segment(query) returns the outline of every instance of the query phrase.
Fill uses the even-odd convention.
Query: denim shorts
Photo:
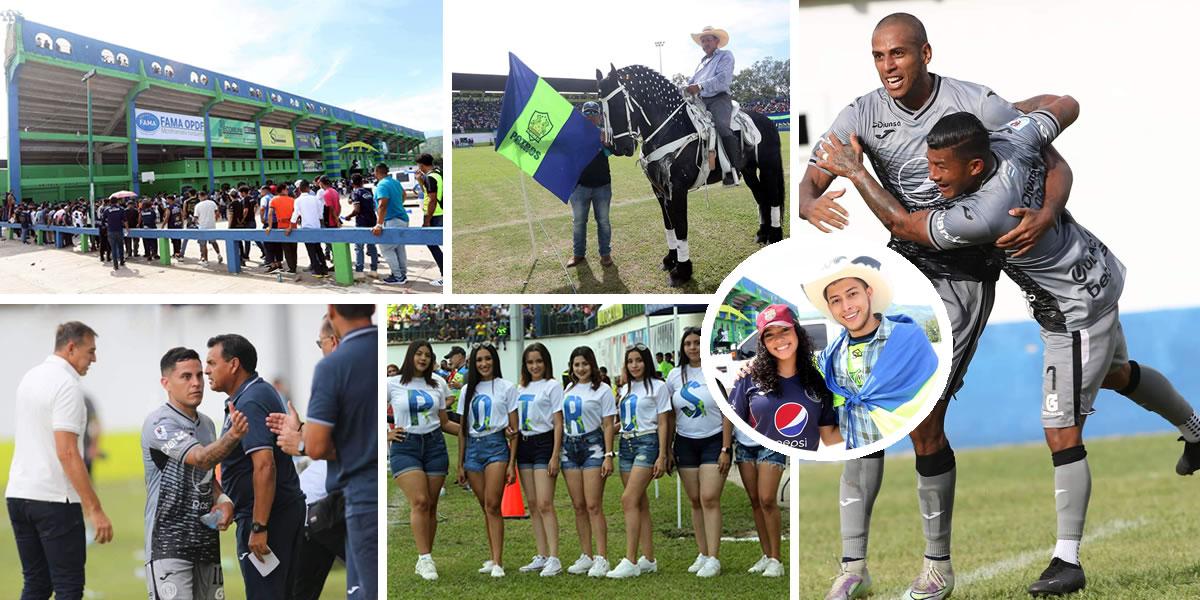
[[[604,459],[604,445],[603,430],[599,428],[588,433],[578,436],[565,436],[563,440],[563,449],[561,455],[561,469],[579,469],[583,470],[601,467]]]
[[[719,432],[709,437],[697,439],[676,435],[674,447],[676,466],[680,468],[697,468],[701,465],[708,464],[717,464],[720,454],[723,434]]]
[[[529,436],[521,436],[518,442],[517,451],[517,464],[519,469],[546,469],[554,450],[554,431],[549,431]]]
[[[772,450],[763,446],[747,446],[740,443],[735,443],[735,463],[752,462],[756,464],[760,464],[765,462],[782,466],[786,466],[787,462],[787,457],[783,454]]]
[[[659,443],[657,430],[631,436],[622,435],[620,439],[620,458],[619,465],[620,471],[624,473],[632,471],[634,467],[652,468],[659,456]]]
[[[428,476],[445,476],[448,472],[449,458],[442,430],[439,429],[425,434],[407,434],[403,441],[391,443],[389,449],[389,463],[392,476],[394,477],[412,470],[421,470]]]
[[[464,466],[467,471],[476,472],[482,472],[489,464],[497,462],[507,462],[510,458],[508,441],[503,431],[498,431],[483,437],[470,437],[467,443]]]

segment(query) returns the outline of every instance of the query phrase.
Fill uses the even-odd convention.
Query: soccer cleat
[[[636,565],[642,574],[657,572],[657,562],[649,560],[644,555],[639,557],[638,561]]]
[[[586,574],[591,577],[604,577],[609,570],[610,566],[606,558],[598,555],[594,559],[592,566]]]
[[[926,559],[924,568],[911,585],[903,597],[908,600],[943,600],[950,597],[954,587],[954,574],[949,560],[937,561]]]
[[[478,573],[487,574],[491,572],[493,567],[495,566],[495,562],[489,559],[482,564],[482,568],[478,569]]]
[[[872,581],[864,559],[840,563],[840,574],[834,578],[830,591],[826,595],[825,600],[851,600],[865,597],[871,590]]]
[[[540,576],[545,577],[549,577],[557,575],[561,573],[563,569],[559,558],[555,557],[550,557],[546,560],[544,568],[540,571]]]
[[[592,558],[585,554],[581,554],[578,560],[567,569],[568,574],[584,574],[589,572],[595,562]]]
[[[438,579],[438,575],[434,561],[430,558],[419,558],[415,567],[415,573],[428,581],[434,581]]]
[[[540,555],[535,555],[530,563],[519,568],[519,572],[528,572],[541,571],[546,565],[547,558]]]
[[[505,577],[505,572],[502,566],[497,564],[493,566],[490,573],[491,577],[496,578],[500,578]]]
[[[1028,591],[1030,595],[1036,597],[1040,596],[1061,595],[1081,590],[1086,586],[1086,578],[1081,566],[1067,562],[1055,556],[1042,574],[1039,579],[1029,586]]]
[[[747,572],[752,573],[760,573],[764,570],[766,566],[769,561],[769,557],[764,554],[758,561],[747,570]]]
[[[781,577],[785,575],[785,570],[782,564],[778,559],[770,558],[762,573],[762,577]]]
[[[607,572],[606,577],[616,579],[620,579],[639,576],[642,573],[638,566],[631,562],[627,558],[623,558],[619,564],[613,569]]]
[[[1185,441],[1185,447],[1182,455],[1176,465],[1176,473],[1182,476],[1187,475],[1192,475],[1196,470],[1200,469],[1200,442],[1188,442],[1181,436],[1178,441]]]
[[[698,570],[697,575],[698,577],[705,578],[713,577],[719,575],[721,571],[721,567],[719,559],[716,557],[709,557],[703,566]]]
[[[695,573],[699,571],[705,564],[707,560],[706,556],[702,554],[698,554],[694,562],[688,567],[687,572],[691,573]]]

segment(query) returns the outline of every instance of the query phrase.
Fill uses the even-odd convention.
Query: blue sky
[[[20,11],[26,19],[225,73],[436,135],[445,121],[442,87],[442,9],[438,0],[386,0],[269,2],[265,0],[205,0],[194,2],[158,2],[142,0],[110,2],[43,2],[18,0],[9,2],[7,7]]]

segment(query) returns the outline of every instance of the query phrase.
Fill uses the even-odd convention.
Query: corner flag
[[[566,203],[575,187],[581,173],[602,149],[598,128],[584,117],[564,98],[513,54],[509,53],[510,64],[496,139],[495,151],[513,162],[542,186]]]

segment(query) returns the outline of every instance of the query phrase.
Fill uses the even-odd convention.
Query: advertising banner
[[[293,149],[295,144],[292,130],[285,128],[263,126],[260,128],[263,148],[274,148]]]
[[[319,135],[312,133],[297,132],[295,136],[296,148],[303,150],[321,150],[321,140]]]
[[[212,144],[226,144],[243,145],[257,147],[257,137],[254,123],[231,119],[210,117],[209,124]]]
[[[204,121],[203,117],[135,108],[135,127],[137,139],[183,141],[204,143]]]

